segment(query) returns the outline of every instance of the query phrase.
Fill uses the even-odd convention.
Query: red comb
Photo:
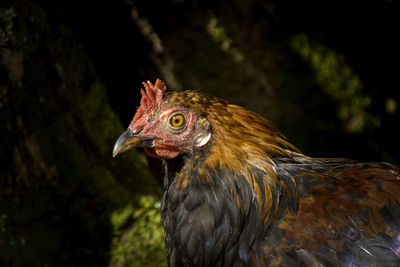
[[[154,86],[150,81],[144,82],[142,83],[145,89],[145,90],[141,89],[141,93],[142,97],[140,102],[140,106],[137,111],[131,123],[131,125],[139,119],[144,114],[150,110],[155,106],[161,104],[162,101],[165,94],[166,89],[166,85],[159,79],[157,77],[157,79]]]

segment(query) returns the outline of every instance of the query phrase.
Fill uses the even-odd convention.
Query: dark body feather
[[[399,249],[400,220],[398,169],[392,165],[381,163],[370,163],[326,162],[319,160],[314,163],[283,162],[276,158],[279,173],[286,175],[294,175],[299,194],[298,212],[294,211],[297,204],[295,200],[289,202],[281,186],[260,192],[254,191],[246,178],[227,169],[220,169],[215,172],[204,166],[200,160],[178,159],[183,161],[183,166],[175,172],[168,172],[162,210],[163,222],[166,233],[166,245],[170,266],[400,266]],[[272,195],[265,201],[272,201],[274,205],[265,219],[260,208],[266,206],[257,200],[260,193]],[[264,174],[260,171],[253,173],[254,182],[261,185]],[[184,187],[179,179],[181,175],[187,176],[190,182]]]
[[[170,94],[165,102],[188,107],[207,117],[212,126],[213,138],[205,148],[193,150],[174,159],[165,161],[165,192],[162,205],[162,217],[166,235],[166,249],[170,266],[363,266],[400,266],[400,171],[398,167],[385,163],[360,163],[344,159],[314,159],[303,155],[263,118],[254,113],[221,100],[195,93],[187,92]],[[187,94],[196,94],[195,100]]]

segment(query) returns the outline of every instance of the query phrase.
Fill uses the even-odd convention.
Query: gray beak
[[[114,146],[113,151],[113,157],[123,152],[139,147],[154,147],[153,141],[159,138],[148,136],[141,136],[133,133],[133,132],[129,127],[117,140]]]

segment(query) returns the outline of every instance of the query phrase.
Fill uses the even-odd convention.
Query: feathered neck
[[[267,195],[271,198],[275,198],[280,192],[282,187],[283,191],[292,204],[290,204],[292,210],[296,210],[298,204],[297,187],[294,180],[290,175],[278,178],[276,159],[299,157],[306,157],[294,146],[267,120],[256,113],[234,104],[229,103],[228,101],[194,91],[171,92],[166,100],[189,108],[206,117],[211,126],[212,135],[211,140],[207,146],[198,150],[194,150],[190,156],[192,162],[204,163],[203,167],[198,169],[201,173],[205,168],[215,173],[222,169],[227,169],[238,177],[243,177],[257,194],[258,200],[262,201],[263,196],[259,187],[267,188]],[[259,185],[255,183],[253,174],[261,171],[263,175],[262,180],[263,184]],[[266,207],[265,212],[269,213],[273,207]],[[265,218],[271,214],[264,214]],[[185,180],[184,184],[191,181]],[[272,204],[267,202],[267,206]]]
[[[267,120],[255,113],[233,104],[226,104],[224,109],[218,108],[214,110],[210,109],[209,113],[212,117],[213,137],[208,156],[205,163],[215,169],[223,167],[228,168],[234,173],[241,174],[241,176],[235,176],[245,178],[255,194],[258,200],[260,211],[263,215],[264,221],[272,223],[278,210],[279,201],[272,201],[280,198],[281,192],[283,192],[290,210],[296,211],[298,206],[298,195],[296,182],[290,175],[286,176],[278,175],[277,159],[299,157],[304,157],[297,148],[287,141],[285,137]],[[263,177],[257,181],[255,175],[257,173]]]
[[[226,104],[224,108],[218,107],[209,109],[209,116],[213,132],[213,136],[208,164],[212,165],[224,164],[222,163],[230,164],[232,169],[241,165],[240,163],[244,161],[258,168],[266,162],[273,165],[273,158],[280,157],[291,157],[295,154],[299,154],[298,149],[291,144],[287,140],[270,122],[254,112],[245,109],[239,106],[231,104]]]

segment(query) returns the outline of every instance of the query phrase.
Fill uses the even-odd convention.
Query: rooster
[[[348,159],[312,158],[303,154],[284,137],[268,120],[253,112],[224,100],[194,91],[176,92],[166,92],[166,85],[158,79],[154,85],[150,82],[144,83],[140,105],[126,132],[119,137],[113,149],[113,156],[133,148],[142,147],[148,155],[162,159],[165,170],[163,199],[161,208],[168,262],[169,266],[384,266],[400,266],[400,168],[387,163],[360,163]]]

